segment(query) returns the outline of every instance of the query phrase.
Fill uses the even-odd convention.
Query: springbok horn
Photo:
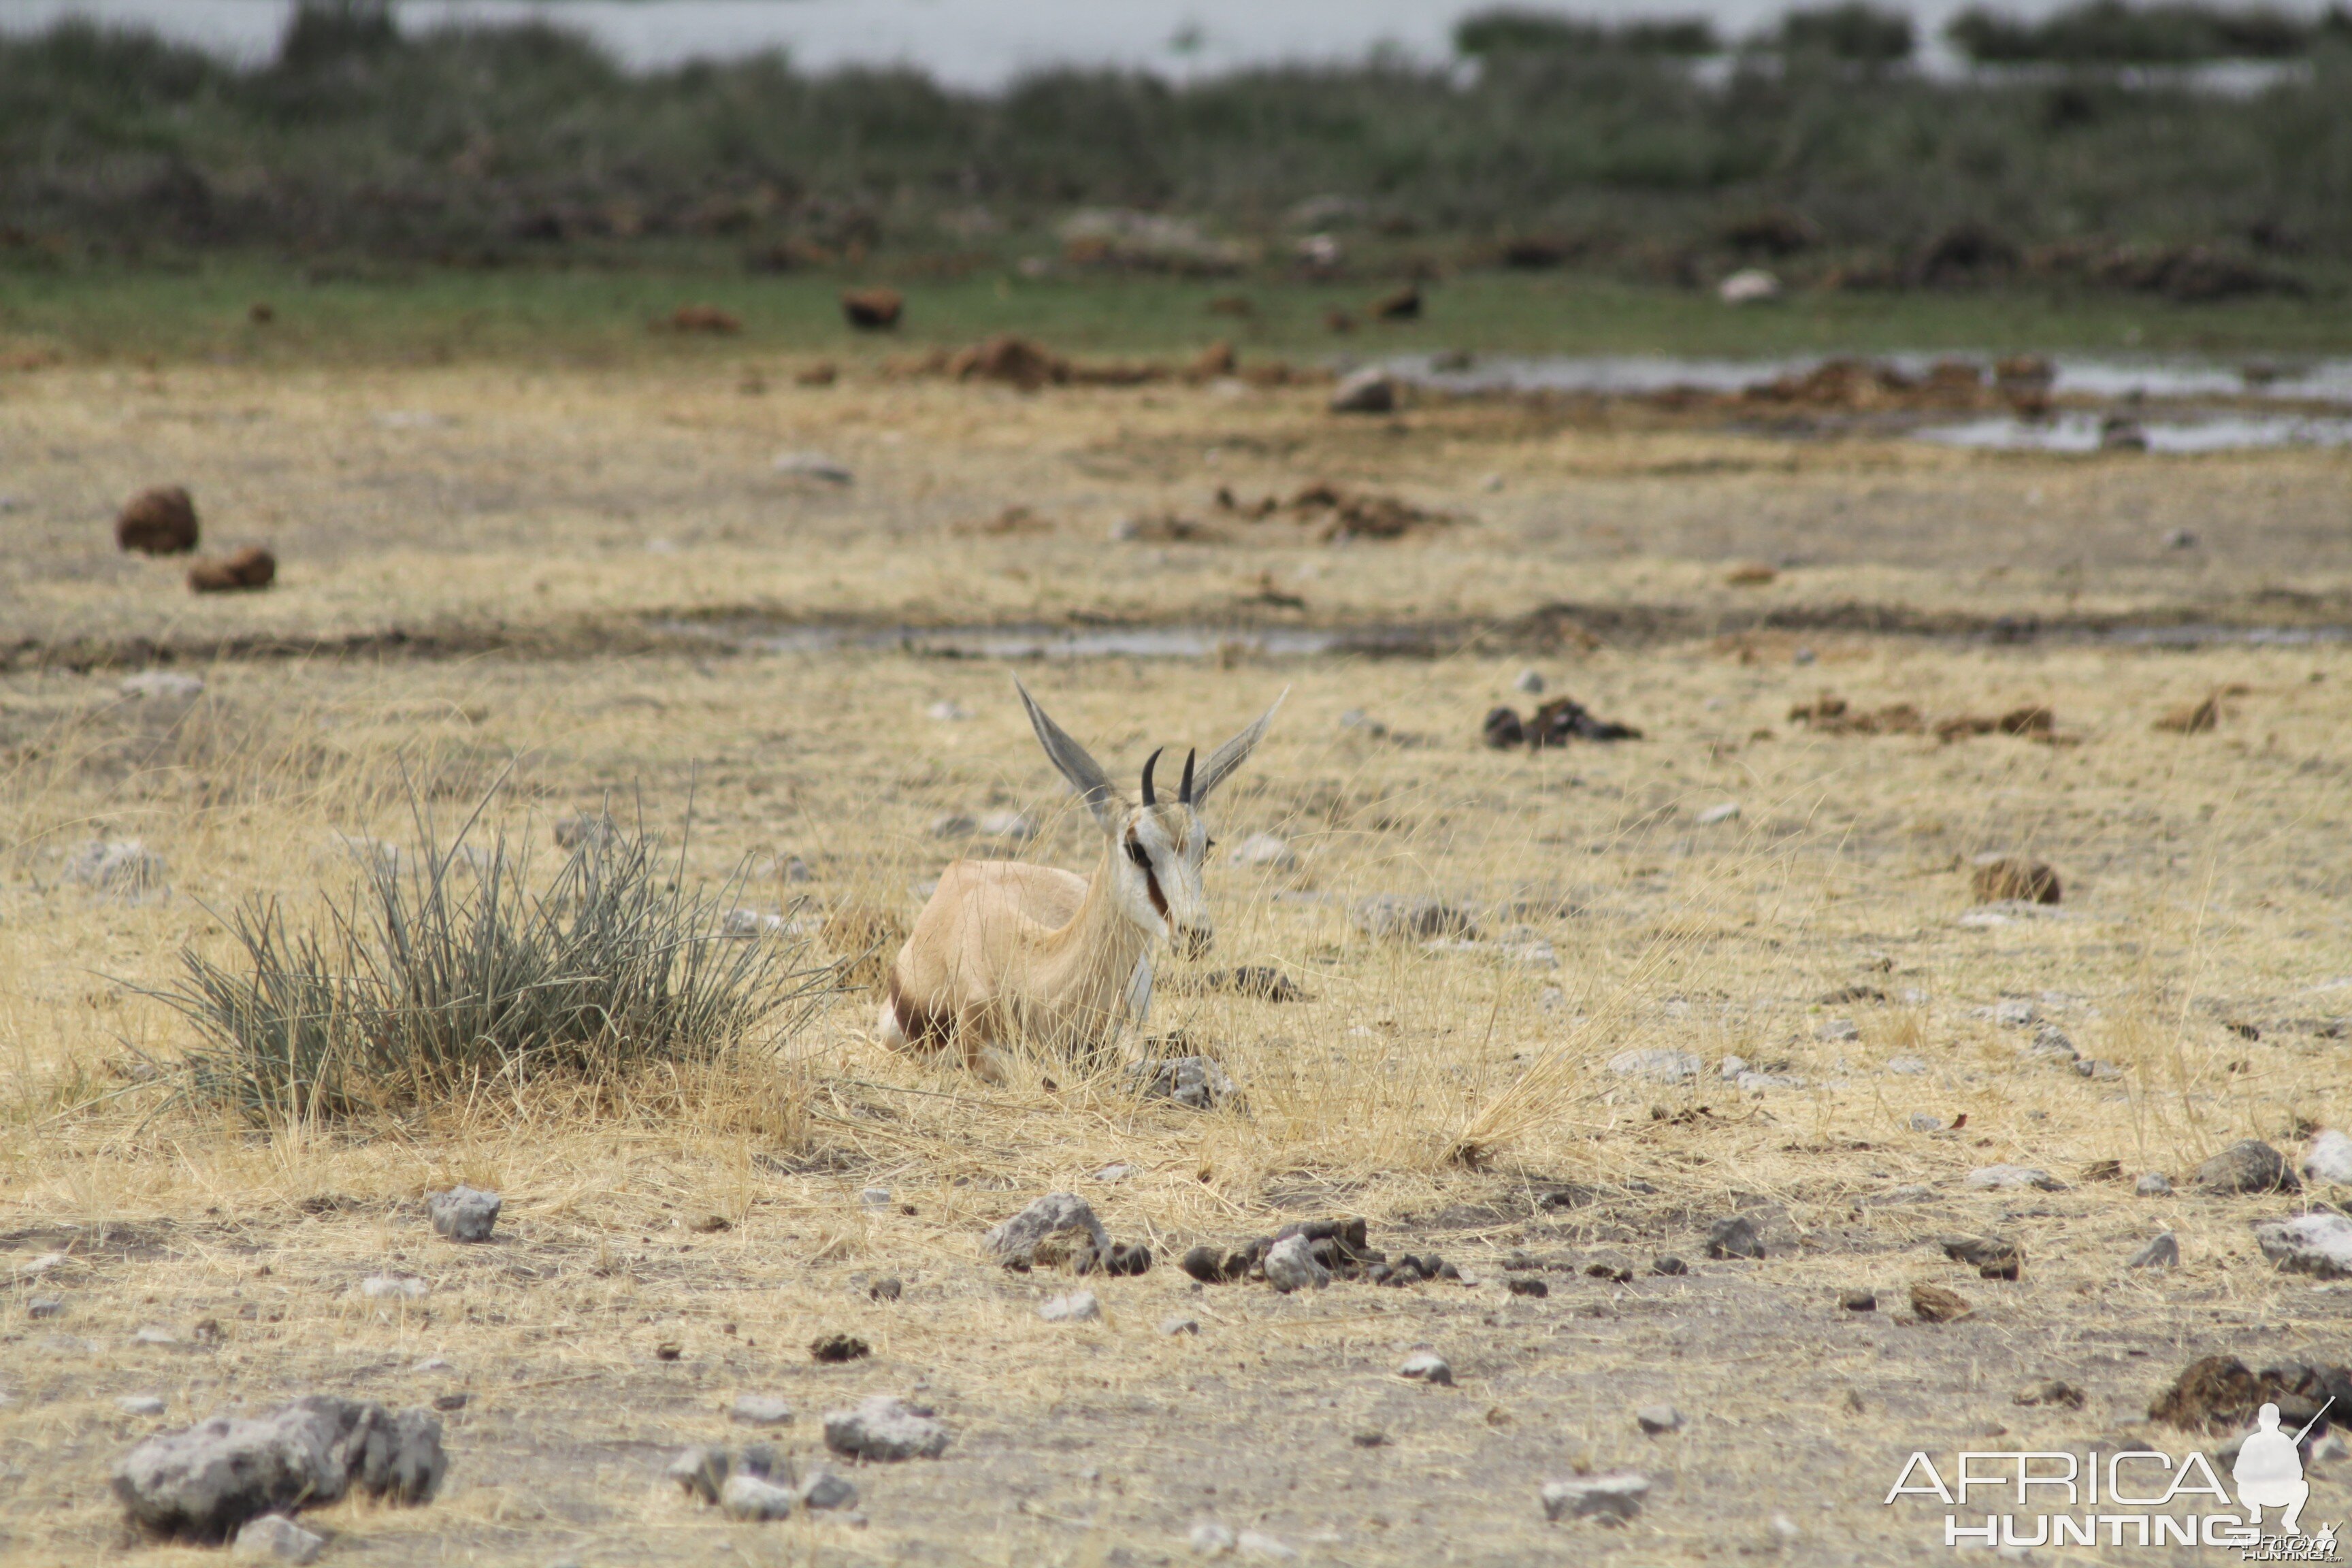
[[[1153,771],[1158,758],[1164,747],[1154,752],[1143,766],[1141,779],[1141,799],[1143,805],[1149,807],[1156,805],[1153,783]],[[1188,790],[1191,773],[1189,762],[1186,775],[1186,786]]]
[[[1189,750],[1180,786],[1179,803],[1190,806],[1192,803],[1195,751]]]

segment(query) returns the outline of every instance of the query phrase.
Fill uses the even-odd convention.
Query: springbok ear
[[[1100,826],[1107,831],[1116,830],[1122,817],[1120,799],[1114,785],[1097,762],[1046,714],[1016,678],[1015,684],[1037,738],[1049,759],[1076,792]]]
[[[1192,803],[1196,808],[1203,805],[1224,779],[1240,766],[1262,737],[1271,720],[1287,696],[1289,688],[1286,689],[1258,720],[1227,742],[1206,760],[1192,784]]]

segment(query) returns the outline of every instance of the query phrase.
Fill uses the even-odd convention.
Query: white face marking
[[[1131,921],[1191,957],[1206,952],[1213,943],[1213,925],[1206,907],[1201,877],[1208,839],[1206,829],[1190,809],[1181,805],[1162,805],[1131,810],[1115,842],[1115,865],[1120,910]]]

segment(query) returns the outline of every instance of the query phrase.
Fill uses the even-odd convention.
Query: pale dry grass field
[[[2200,1160],[2248,1135],[2292,1155],[2350,1114],[2351,656],[2330,640],[2188,647],[1873,633],[1889,612],[2147,624],[2325,620],[2352,581],[2343,454],[2054,461],[1679,426],[1639,410],[1423,409],[1340,424],[1315,393],[1012,393],[856,375],[829,390],[681,374],[472,369],[269,377],[199,369],[20,377],[0,397],[12,671],[0,680],[0,1558],[32,1563],[195,1560],[133,1539],[104,1489],[112,1460],[138,1437],[315,1389],[397,1404],[467,1394],[429,1509],[323,1510],[331,1561],[1073,1563],[1181,1562],[1199,1521],[1260,1531],[1315,1563],[1906,1562],[1942,1551],[1936,1512],[1880,1505],[1913,1448],[2109,1447],[2137,1435],[2149,1401],[2189,1359],[2339,1359],[2352,1302],[2272,1269],[2250,1226],[2326,1194],[2223,1198],[2187,1183]],[[442,832],[485,802],[545,874],[556,817],[612,804],[740,901],[816,931],[830,916],[913,917],[919,891],[959,852],[1090,868],[1099,843],[1031,739],[1011,689],[1014,668],[1072,733],[1130,781],[1155,746],[1214,745],[1288,688],[1266,742],[1214,805],[1217,953],[1162,969],[1150,1029],[1215,1057],[1241,1086],[1210,1111],[1139,1099],[1119,1068],[1027,1058],[990,1084],[881,1048],[855,977],[805,1026],[719,1061],[338,1123],[247,1127],[146,1080],[192,1041],[147,989],[170,984],[183,946],[225,957],[223,916],[275,896],[298,921],[350,881],[352,837]],[[956,1435],[944,1460],[860,1469],[861,1518],[727,1525],[660,1479],[687,1442],[740,1440],[739,1393],[785,1396],[808,1458],[823,1414],[869,1392],[918,1395]],[[1360,1213],[1390,1254],[1437,1250],[1469,1281],[1282,1297],[1255,1283],[1194,1288],[1174,1260],[1195,1241],[1233,1246],[1291,1219]],[[115,556],[105,519],[148,482],[188,483],[211,544],[266,541],[282,561],[267,595],[194,599],[180,566]],[[1083,1194],[1156,1254],[1136,1279],[1007,1273],[981,1234],[1043,1192]],[[1201,628],[1204,658],[929,658],[887,638],[794,642],[810,626]],[[1221,519],[1219,484],[1247,498],[1328,479],[1465,521],[1396,542],[1310,543],[1297,525]],[[1528,667],[1646,738],[1498,753],[1477,742]],[[2055,736],[1819,735],[1789,711],[1827,691],[1933,722],[2029,703],[2054,710]],[[1546,1523],[1540,1485],[1581,1471],[1635,1468],[1654,1490],[1622,1530]],[[1351,915],[1372,896],[1435,897],[1473,907],[1478,939],[1434,947],[1369,935]],[[110,900],[66,878],[75,846],[137,837],[169,866],[169,893]],[[1970,858],[1995,850],[2049,861],[2063,903],[2043,911],[1971,901]],[[1265,649],[1284,626],[1425,629],[1421,658],[1286,657]],[[454,1182],[496,1187],[508,1205],[494,1245],[433,1237],[422,1196]],[[1931,1238],[1999,1232],[2028,1257],[2022,1279],[1981,1281]],[[1225,543],[1111,542],[1118,519],[1172,512],[1217,526]],[[189,701],[121,694],[132,664],[164,654],[206,681]],[[940,818],[1018,810],[1040,826],[1026,843],[940,838]],[[1306,994],[1273,1004],[1206,989],[1202,975],[1277,967]],[[1697,1079],[1663,1085],[1612,1072],[1619,1053],[1685,1050]],[[1735,1212],[1761,1229],[1763,1261],[1708,1261],[1704,1237]],[[855,471],[847,489],[776,474],[779,450],[820,450]],[[2183,702],[2241,688],[2211,733],[2158,731]],[[2060,1192],[1974,1192],[1970,1170],[2044,1167]],[[1917,1280],[1975,1305],[1955,1324],[1909,1321]],[[2351,1512],[2352,1471],[2315,1468],[2314,1521]],[[2042,1022],[2113,1078],[2022,1055]],[[2179,1235],[2183,1266],[2126,1275],[2123,1262],[2160,1230]],[[432,1294],[401,1305],[359,1298],[359,1281],[413,1273]],[[1086,1285],[1098,1322],[1039,1319],[1045,1298]],[[1260,832],[1286,840],[1290,868],[1222,858]],[[1393,1375],[1416,1346],[1441,1351],[1458,1385]],[[2012,1403],[2030,1382],[2086,1391],[2080,1410]],[[873,1354],[820,1366],[806,1347],[847,1331]],[[1633,1411],[1671,1401],[1680,1434],[1648,1437]],[[837,922],[806,957],[856,967]],[[1040,531],[961,530],[1024,505]],[[2180,1195],[2135,1197],[2131,1177],[2169,1173]],[[1995,1005],[2030,1002],[2036,1025],[2005,1026]],[[1840,1293],[1878,1291],[1881,1310],[1840,1309]]]

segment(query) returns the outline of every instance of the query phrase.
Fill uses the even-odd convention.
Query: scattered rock
[[[1487,745],[1502,750],[1523,743],[1533,749],[1559,748],[1577,740],[1604,742],[1643,739],[1643,731],[1620,721],[1602,720],[1570,697],[1558,697],[1542,704],[1523,722],[1514,709],[1500,706],[1489,711],[1482,724],[1483,738]]]
[[[2055,733],[2054,710],[2043,705],[2027,705],[1998,715],[1961,714],[1942,721],[1934,727],[1937,740],[1948,742],[1969,737],[1994,734],[2032,737],[2047,741]]]
[[[488,1241],[502,1207],[502,1197],[498,1194],[460,1185],[446,1192],[428,1194],[428,1207],[434,1230],[443,1237],[461,1242],[477,1243]]]
[[[1292,1561],[1298,1557],[1298,1552],[1277,1539],[1255,1531],[1244,1530],[1236,1538],[1236,1547],[1242,1557],[1271,1561]]]
[[[2149,1417],[2186,1430],[2219,1433],[2236,1427],[2251,1416],[2264,1398],[2263,1384],[2235,1357],[2214,1355],[2200,1359],[2184,1369],[2172,1386],[2160,1394],[2149,1406]]]
[[[886,1210],[891,1206],[893,1196],[892,1189],[881,1186],[861,1188],[858,1197],[860,1207],[871,1211]]]
[[[2145,1173],[2137,1178],[2135,1184],[2134,1190],[2136,1195],[2146,1197],[2172,1195],[2174,1189],[2168,1178],[2160,1173]]]
[[[1305,991],[1278,970],[1270,966],[1244,966],[1208,972],[1199,976],[1195,984],[1200,990],[1226,993],[1274,1003],[1293,1003],[1309,999]]]
[[[1168,1099],[1196,1110],[1208,1110],[1237,1092],[1237,1086],[1217,1063],[1205,1057],[1194,1055],[1135,1063],[1127,1071],[1144,1099]]]
[[[1956,1292],[1930,1284],[1922,1283],[1912,1286],[1910,1294],[1913,1311],[1921,1322],[1940,1323],[1957,1321],[1973,1315],[1973,1307],[1966,1299]]]
[[[1549,1287],[1546,1281],[1534,1278],[1511,1278],[1505,1281],[1507,1289],[1511,1295],[1538,1299],[1549,1298]]]
[[[1553,1481],[1543,1488],[1541,1497],[1547,1519],[1555,1521],[1566,1519],[1591,1519],[1601,1524],[1614,1526],[1638,1516],[1650,1485],[1646,1476],[1627,1472],[1572,1480]]]
[[[1928,1065],[1921,1058],[1910,1056],[1900,1056],[1889,1059],[1885,1065],[1885,1071],[1898,1076],[1923,1076],[1928,1069]]]
[[[800,1485],[799,1495],[803,1506],[814,1510],[837,1510],[854,1508],[858,1499],[857,1488],[844,1477],[822,1465],[812,1468],[807,1479]]]
[[[2312,1213],[2258,1226],[2255,1235],[2263,1253],[2282,1269],[2328,1279],[2352,1277],[2352,1220],[2336,1213]]]
[[[852,1410],[831,1412],[824,1417],[826,1447],[845,1458],[887,1462],[940,1456],[949,1443],[949,1433],[929,1408],[911,1405],[893,1395],[869,1396]]]
[[[164,1399],[152,1395],[126,1395],[116,1399],[117,1407],[125,1415],[141,1417],[152,1417],[163,1415],[167,1407]]]
[[[1249,835],[1228,851],[1225,858],[1228,864],[1247,868],[1266,868],[1286,871],[1296,869],[1300,863],[1299,858],[1290,845],[1275,834],[1262,832]]]
[[[1476,938],[1481,931],[1475,915],[1465,907],[1433,899],[1410,899],[1382,893],[1360,900],[1350,913],[1357,930],[1377,940],[1398,942],[1420,942],[1441,938]]]
[[[1978,1168],[1969,1172],[1965,1179],[1965,1185],[1972,1190],[1990,1191],[2021,1190],[2029,1188],[2053,1192],[2065,1190],[2066,1184],[2042,1168],[2003,1163]]]
[[[1874,1290],[1864,1289],[1847,1290],[1841,1295],[1840,1306],[1847,1310],[1860,1312],[1872,1312],[1877,1310],[1877,1298]]]
[[[1187,1335],[1199,1336],[1202,1327],[1196,1319],[1178,1314],[1163,1319],[1158,1326],[1159,1333],[1166,1337]]]
[[[793,1419],[793,1410],[784,1399],[774,1394],[743,1394],[734,1400],[730,1411],[730,1418],[737,1424],[761,1426],[787,1424]]]
[[[194,675],[163,670],[151,670],[127,677],[118,687],[119,693],[127,700],[184,703],[191,702],[205,691],[205,683],[202,678]]]
[[[2316,1183],[2352,1186],[2352,1138],[2337,1129],[2326,1128],[2315,1132],[2306,1144],[2299,1170],[2305,1178]]]
[[[1776,301],[1781,294],[1781,286],[1777,277],[1770,271],[1759,268],[1745,268],[1734,272],[1723,279],[1717,287],[1718,297],[1724,304],[1736,307]]]
[[[2245,1138],[2198,1166],[2194,1183],[2202,1190],[2218,1194],[2252,1194],[2300,1190],[2300,1181],[2278,1150],[2260,1140]]]
[[[186,579],[191,590],[199,594],[265,590],[273,584],[278,564],[270,551],[258,546],[247,546],[223,557],[199,561],[191,567]]]
[[[2054,905],[2062,902],[2062,886],[2056,871],[2042,862],[1998,855],[1977,861],[1972,873],[1972,890],[1979,904],[2014,900]]]
[[[364,1299],[410,1300],[421,1300],[430,1293],[430,1286],[424,1279],[410,1276],[377,1275],[362,1279],[357,1291]]]
[[[231,1538],[245,1523],[268,1511],[332,1504],[355,1486],[372,1496],[402,1504],[430,1501],[446,1470],[439,1421],[420,1412],[394,1413],[378,1404],[315,1394],[259,1419],[220,1417],[141,1443],[114,1466],[110,1484],[134,1521],[155,1534],[215,1542]]]
[[[463,1391],[456,1391],[435,1395],[432,1401],[432,1406],[436,1412],[448,1413],[464,1409],[470,1403],[470,1394]]]
[[[852,328],[864,331],[877,331],[894,328],[900,322],[905,300],[898,290],[882,287],[845,290],[839,298],[845,321]]]
[[[2044,1060],[2070,1066],[2079,1060],[2079,1054],[2069,1037],[2054,1026],[2044,1025],[2038,1031],[2032,1043],[2022,1050],[2022,1055],[2030,1060]]]
[[[698,1498],[708,1505],[719,1501],[719,1490],[732,1472],[732,1458],[726,1447],[715,1446],[696,1446],[682,1451],[667,1467],[665,1474],[688,1494]]]
[[[271,1562],[307,1564],[316,1561],[325,1546],[324,1537],[305,1529],[282,1514],[269,1513],[249,1521],[236,1531],[232,1556],[241,1561]]]
[[[1405,1379],[1424,1382],[1433,1385],[1454,1386],[1454,1376],[1449,1363],[1433,1351],[1416,1351],[1399,1366],[1397,1374]]]
[[[1512,685],[1516,690],[1527,695],[1540,695],[1545,689],[1545,679],[1539,671],[1532,668],[1522,668],[1514,680]]]
[[[772,471],[785,477],[812,480],[838,487],[847,487],[854,483],[854,473],[847,466],[826,455],[812,451],[790,451],[780,454],[772,461]]]
[[[903,1297],[904,1286],[900,1279],[895,1276],[887,1276],[873,1281],[866,1291],[870,1300],[877,1303],[899,1300]]]
[[[730,1476],[719,1489],[719,1505],[727,1517],[737,1521],[761,1521],[788,1519],[799,1499],[792,1489],[751,1474],[738,1474]]]
[[[1708,827],[1738,818],[1742,813],[1740,804],[1737,801],[1721,803],[1700,811],[1694,818],[1695,826],[1701,827]]]
[[[1394,411],[1399,402],[1397,384],[1388,374],[1377,366],[1368,366],[1353,373],[1340,381],[1330,395],[1328,407],[1334,414],[1387,414]]]
[[[63,1299],[53,1297],[37,1297],[29,1300],[26,1304],[26,1314],[28,1318],[37,1321],[51,1320],[61,1316],[64,1310]]]
[[[2022,1251],[2014,1241],[2000,1237],[1948,1236],[1938,1238],[1938,1244],[1951,1260],[1978,1268],[1981,1277],[1991,1279],[2016,1280],[2021,1275],[2023,1260]]]
[[[1684,1426],[1684,1418],[1681,1413],[1670,1404],[1655,1404],[1638,1408],[1635,1412],[1636,1424],[1646,1434],[1656,1436],[1678,1431]]]
[[[1680,1083],[1696,1078],[1702,1069],[1701,1059],[1690,1051],[1664,1047],[1628,1049],[1612,1058],[1608,1065],[1611,1071],[1619,1076],[1662,1083]]]
[[[1851,1019],[1840,1018],[1826,1021],[1816,1029],[1816,1038],[1825,1043],[1847,1043],[1860,1039],[1860,1029]]]
[[[1124,1163],[1116,1163],[1105,1166],[1092,1173],[1088,1179],[1107,1184],[1115,1184],[1124,1180],[1134,1173],[1134,1166]]]
[[[568,850],[613,843],[619,836],[619,826],[610,816],[602,814],[582,814],[558,817],[553,824],[554,839],[559,847]]]
[[[107,898],[132,903],[144,902],[169,893],[165,860],[136,839],[87,841],[68,854],[62,869],[65,878]]]
[[[1331,1270],[1313,1256],[1308,1239],[1301,1234],[1280,1238],[1267,1250],[1263,1262],[1264,1276],[1277,1290],[1286,1294],[1303,1288],[1322,1289],[1331,1283]]]
[[[2179,1264],[2180,1253],[2177,1237],[2172,1232],[2164,1232],[2153,1238],[2131,1258],[2126,1267],[2137,1269],[2174,1268]]]
[[[122,509],[116,521],[115,536],[119,550],[155,555],[178,554],[194,551],[198,543],[199,521],[189,491],[184,487],[173,486],[148,489],[132,498]]]
[[[179,1343],[178,1337],[167,1330],[154,1326],[146,1326],[136,1331],[131,1337],[131,1343],[135,1345],[158,1346],[172,1346]]]
[[[2060,1407],[2075,1410],[2084,1409],[2088,1398],[2082,1389],[2065,1382],[2053,1379],[2041,1382],[2020,1389],[2012,1397],[2012,1403],[2021,1406]]]
[[[773,912],[738,908],[726,911],[720,922],[720,935],[730,938],[744,940],[800,935],[803,929],[802,924]]]
[[[2227,691],[2213,692],[2196,703],[2175,708],[2157,720],[2154,726],[2158,731],[2184,734],[2208,733],[2216,730],[2224,714],[2223,699]]]
[[[1927,724],[1916,708],[1909,703],[1891,704],[1874,710],[1857,710],[1843,697],[1824,691],[1811,702],[1791,706],[1788,719],[1822,734],[1915,734],[1923,732]],[[1811,650],[1805,648],[1798,653],[1797,663],[1808,665],[1813,661]]]
[[[870,1356],[870,1346],[861,1339],[846,1333],[837,1331],[819,1336],[810,1342],[809,1349],[813,1359],[821,1364],[839,1364]]]
[[[1943,1118],[1931,1113],[1916,1112],[1907,1117],[1906,1126],[1915,1132],[1932,1133],[1945,1131],[1948,1125]]]
[[[1657,1275],[1668,1277],[1687,1275],[1688,1268],[1685,1261],[1672,1255],[1662,1255],[1653,1263],[1653,1272]]]
[[[1039,1244],[1050,1237],[1072,1231],[1082,1231],[1097,1254],[1108,1258],[1114,1245],[1089,1205],[1076,1194],[1054,1192],[1034,1201],[1019,1214],[992,1228],[983,1238],[985,1247],[1003,1262],[1033,1260]]]
[[[1048,1299],[1039,1309],[1039,1316],[1046,1321],[1099,1321],[1102,1314],[1097,1298],[1093,1291],[1078,1291]]]
[[[1204,1521],[1194,1526],[1187,1539],[1193,1552],[1202,1556],[1215,1557],[1232,1553],[1237,1547],[1237,1539],[1232,1531],[1213,1521]]]
[[[1709,1229],[1706,1246],[1708,1257],[1718,1259],[1738,1258],[1760,1259],[1766,1256],[1765,1248],[1751,1221],[1743,1215],[1734,1215],[1716,1222]]]
[[[1998,1026],[2007,1028],[2022,1028],[2034,1023],[2038,1016],[2033,1003],[2022,998],[2005,998],[1995,1005],[1990,1015]]]

